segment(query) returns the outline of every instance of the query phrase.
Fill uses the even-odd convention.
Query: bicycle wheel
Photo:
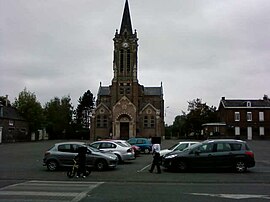
[[[72,169],[67,172],[67,176],[70,178],[73,178],[75,175],[75,173],[73,169]]]

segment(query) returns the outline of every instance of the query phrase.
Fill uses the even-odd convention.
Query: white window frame
[[[240,121],[240,112],[235,112],[235,121]]]
[[[265,134],[264,131],[264,127],[259,127],[259,132],[260,136],[263,136]]]
[[[240,127],[235,127],[235,136],[239,136],[240,134]]]
[[[247,112],[247,121],[252,121],[252,112]]]
[[[259,121],[264,121],[264,112],[259,112]]]

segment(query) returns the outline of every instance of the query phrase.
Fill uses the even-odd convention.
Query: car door
[[[73,152],[73,149],[71,144],[62,144],[58,146],[58,154],[57,154],[59,162],[60,162],[60,165],[72,165],[73,163],[73,159],[75,155]]]
[[[213,151],[214,147],[214,143],[207,143],[199,146],[190,151],[188,159],[189,159],[189,166],[195,168],[209,168],[214,166],[214,155]]]
[[[224,168],[231,167],[231,166],[233,162],[233,155],[231,147],[229,143],[223,142],[218,142],[220,143],[216,143],[215,156],[214,154],[215,162],[215,167],[220,168]]]

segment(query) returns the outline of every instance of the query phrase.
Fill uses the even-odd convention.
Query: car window
[[[112,143],[108,142],[104,142],[100,145],[100,149],[109,148],[116,148],[116,145]]]
[[[131,144],[135,144],[136,143],[136,139],[131,139],[127,141],[129,142],[127,143]]]
[[[209,144],[204,144],[198,147],[197,147],[196,151],[199,151],[201,153],[209,153],[213,151],[213,145],[215,144],[211,143],[207,143]]]
[[[70,144],[63,144],[58,146],[58,151],[65,152],[72,152],[73,150]]]
[[[242,144],[238,143],[232,143],[230,144],[232,151],[240,151],[242,146]]]
[[[138,139],[137,142],[137,144],[144,144],[145,142],[146,141],[142,139]]]
[[[229,143],[217,143],[217,150],[216,148],[217,152],[220,152],[231,151],[231,147]]]
[[[78,148],[82,146],[83,145],[72,144],[71,147],[73,153],[78,153]]]
[[[174,149],[174,151],[178,151],[177,150],[181,151],[188,147],[189,144],[188,143],[185,143],[181,144]]]
[[[97,148],[98,150],[100,143],[94,143],[90,145],[92,146],[91,147]]]

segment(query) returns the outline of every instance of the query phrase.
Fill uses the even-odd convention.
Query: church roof
[[[102,96],[109,95],[110,95],[110,87],[108,86],[100,86],[99,89],[98,94],[99,96],[102,95],[100,96],[104,95]]]
[[[158,96],[163,95],[162,87],[144,87],[144,94],[147,95],[160,95]]]
[[[126,28],[127,30],[127,32],[131,34],[132,34],[132,27],[130,14],[129,9],[128,0],[126,0],[126,1],[123,14],[121,26],[120,30],[120,34],[122,34],[123,33]]]

